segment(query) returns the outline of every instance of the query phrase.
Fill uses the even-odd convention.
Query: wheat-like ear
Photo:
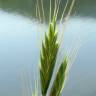
[[[60,67],[58,72],[57,73],[56,77],[54,81],[53,85],[51,89],[50,96],[61,96],[64,83],[65,79],[66,70],[68,62],[67,58],[65,58]]]
[[[50,15],[49,30],[48,34],[46,36],[46,32],[45,35],[45,39],[43,43],[42,44],[42,51],[40,53],[40,74],[41,90],[42,96],[46,96],[46,95],[48,91],[49,86],[51,81],[54,69],[56,62],[58,50],[60,45],[57,41],[58,32],[57,34],[56,29],[56,25],[57,17],[59,9],[59,6],[61,2],[61,0],[57,2],[59,2],[58,6],[56,2],[58,1],[56,0],[55,1],[55,7],[52,22],[51,19],[51,0],[50,1]],[[54,81],[53,82],[53,86],[52,84],[51,90],[49,94],[51,94],[48,96],[61,96],[63,87],[65,80],[66,76],[65,75],[68,62],[67,58],[65,56],[64,60],[60,66],[60,67],[56,75],[56,77]],[[75,0],[72,0],[71,7],[70,5],[70,10],[68,12],[68,16],[67,14],[66,21],[70,15],[72,9],[74,4]],[[67,1],[64,11],[62,15],[61,20],[62,21],[64,13],[66,10],[67,4],[68,6],[68,1]]]
[[[42,96],[46,96],[48,88],[49,88],[50,81],[52,77],[53,72],[56,61],[57,54],[59,46],[57,42],[57,34],[55,28],[56,30],[56,19],[57,18],[53,17],[53,20],[50,24],[49,29],[49,33],[47,36],[45,33],[45,40],[42,44],[42,51],[40,56],[41,60],[40,72],[41,86]]]

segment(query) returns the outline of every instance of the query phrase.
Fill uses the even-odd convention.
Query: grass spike
[[[61,67],[60,65],[59,71],[58,71],[55,79],[53,83],[53,85],[51,89],[50,96],[61,96],[62,91],[64,83],[66,70],[68,62],[66,58],[65,58],[63,63],[62,61]]]
[[[61,1],[62,0],[55,0],[55,7],[53,15],[53,19],[51,20],[50,18],[51,22],[49,22],[49,28],[48,32],[49,31],[47,35],[45,32],[45,39],[43,43],[42,44],[42,50],[40,56],[40,74],[41,90],[42,96],[47,96],[48,89],[50,85],[50,84],[53,74],[54,69],[56,62],[58,50],[60,46],[60,45],[57,41],[58,32],[57,34],[56,29],[56,23],[57,19],[58,15],[57,17],[58,14]],[[68,61],[66,57],[65,57],[63,62],[62,62],[58,71],[56,75],[56,77],[51,88],[51,90],[49,94],[51,94],[48,96],[61,96],[62,94],[62,90],[64,86],[64,84],[66,72]],[[70,8],[66,17],[67,18],[66,20],[68,19],[73,8],[73,6],[75,2],[75,0],[72,0],[72,2]],[[66,10],[68,4],[68,0],[66,4],[66,5],[62,14],[61,21],[63,18],[63,16]],[[50,1],[50,13],[51,11],[51,0]],[[49,16],[51,19],[51,12]]]
[[[49,33],[47,36],[45,33],[45,41],[42,45],[42,52],[40,58],[41,56],[41,65],[40,72],[41,86],[42,96],[46,96],[48,88],[49,88],[49,86],[53,73],[54,68],[56,61],[57,54],[58,50],[58,43],[56,42],[57,40],[57,33],[55,31],[56,21],[55,16],[52,21],[49,26],[50,26],[49,29]]]

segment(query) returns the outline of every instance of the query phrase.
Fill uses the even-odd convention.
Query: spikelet
[[[60,67],[58,71],[55,79],[53,85],[51,89],[50,96],[61,96],[64,83],[66,76],[65,77],[66,73],[66,70],[68,62],[66,58],[65,58]]]

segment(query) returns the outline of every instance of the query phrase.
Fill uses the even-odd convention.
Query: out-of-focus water
[[[32,76],[32,82],[34,82],[34,77],[36,78],[36,76],[34,76],[34,73],[35,73],[39,58],[39,52],[40,46],[39,48],[40,41],[43,36],[40,36],[46,31],[46,25],[37,23],[35,20],[30,20],[30,19],[14,14],[16,15],[5,13],[7,12],[0,11],[0,96],[21,96],[22,90],[22,74],[24,70],[26,74],[26,69],[31,75],[29,76]],[[64,95],[67,96],[95,96],[96,92],[95,84],[96,78],[96,58],[96,43],[95,45],[96,39],[96,20],[91,18],[87,18],[75,17],[74,18],[70,18],[70,19],[67,23],[67,25],[65,29],[65,47],[70,49],[72,41],[73,39],[75,48],[75,46],[78,43],[83,45],[81,46],[79,51],[78,56],[75,62],[72,67],[69,75],[68,78],[64,92]],[[81,42],[82,43],[78,42],[78,36],[80,36]],[[63,28],[61,23],[61,25],[57,25],[62,28]],[[77,39],[77,43],[76,42]]]
[[[23,75],[23,72],[24,70],[26,74],[26,69],[29,68],[34,72],[36,67],[36,63],[38,63],[38,57],[39,52],[38,51],[39,41],[40,36],[38,27],[40,28],[42,25],[41,26],[37,23],[35,21],[31,21],[30,19],[19,16],[16,16],[11,14],[5,13],[7,12],[0,11],[0,86],[0,95],[3,96],[20,96],[20,92],[22,91],[20,86],[22,86],[22,85],[21,81],[23,76],[21,76],[21,74]],[[33,79],[33,75],[31,74],[32,75],[32,79]],[[43,30],[44,32],[44,29]]]
[[[46,24],[41,24],[39,23],[34,19],[35,15],[35,9],[34,4],[35,0],[31,1],[32,0],[25,1],[27,0],[18,0],[14,1],[10,0],[0,0],[0,8],[2,8],[0,11],[0,96],[22,96],[22,92],[26,90],[23,85],[27,86],[25,85],[26,81],[25,80],[26,78],[30,78],[30,82],[32,79],[32,88],[34,84],[33,85],[34,80],[38,77],[36,72],[37,68],[37,64],[39,63],[39,53],[41,41],[45,32],[47,31],[47,27]],[[65,89],[63,93],[64,96],[95,96],[96,92],[95,82],[96,80],[96,43],[95,45],[96,39],[96,18],[95,20],[96,14],[95,12],[96,8],[96,1],[94,0],[77,0],[76,7],[75,6],[76,12],[76,16],[73,17],[69,19],[66,25],[66,27],[63,27],[63,24],[58,24],[59,27],[58,30],[63,31],[63,28],[65,32],[64,35],[64,45],[61,50],[67,50],[71,48],[72,46],[76,48],[77,46],[82,45],[79,50],[77,58],[72,67],[69,74],[68,79],[66,83]],[[27,14],[32,15],[31,20],[27,17],[21,16],[17,14],[8,13],[10,11],[15,12],[13,11],[19,12],[23,14]],[[46,4],[46,2],[48,3],[48,0],[45,2],[45,7],[46,11],[48,8],[48,4]],[[7,13],[2,10],[6,10],[8,11]],[[63,9],[62,5],[60,8]],[[62,0],[62,2],[66,2],[64,1]],[[47,12],[46,15],[48,14]]]

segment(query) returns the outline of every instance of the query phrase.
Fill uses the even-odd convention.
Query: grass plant
[[[48,28],[48,32],[46,32],[44,37],[45,37],[43,41],[42,42],[42,47],[40,53],[40,64],[39,68],[40,82],[41,94],[42,95],[38,94],[38,88],[36,89],[35,87],[35,90],[32,95],[33,96],[62,96],[62,92],[63,90],[66,77],[66,73],[69,62],[70,61],[67,55],[65,56],[64,57],[64,58],[60,64],[60,65],[59,69],[58,69],[55,77],[53,83],[51,82],[53,75],[54,69],[56,65],[57,57],[58,59],[57,55],[60,49],[60,46],[62,41],[62,37],[61,35],[61,40],[59,43],[58,38],[57,21],[58,17],[58,13],[60,9],[59,9],[61,1],[62,0],[54,0],[54,13],[51,12],[53,12],[52,9],[53,9],[52,4],[52,0],[48,0],[50,1],[49,16],[49,24],[48,22],[49,27]],[[36,16],[40,22],[44,22],[46,18],[45,16],[43,0],[37,0],[36,7]],[[61,15],[60,22],[65,21],[65,25],[66,23],[66,22],[70,16],[72,10],[75,2],[75,0],[72,0],[71,4],[72,5],[68,6],[69,0],[67,0],[67,1],[65,5],[64,9]],[[68,10],[66,17],[64,17],[65,12],[67,8],[69,8],[69,12]],[[43,19],[42,21],[41,15],[42,13]],[[40,3],[41,5],[42,8],[40,8]],[[63,35],[63,32],[60,34]],[[49,90],[50,88],[50,92]],[[51,85],[53,86],[50,86]]]
[[[45,33],[45,38],[43,42],[42,40],[42,47],[40,55],[40,66],[39,68],[40,72],[40,76],[41,90],[42,96],[47,96],[48,91],[50,84],[53,74],[55,65],[56,64],[57,56],[60,45],[60,42],[59,44],[57,37],[58,39],[58,32],[56,31],[57,21],[58,14],[59,8],[61,1],[62,0],[55,0],[55,4],[54,13],[52,17],[52,21],[51,18],[51,8],[52,8],[51,4],[51,0],[50,1],[50,12],[49,19],[50,17],[49,24],[49,28],[48,33],[49,34]],[[64,59],[60,65],[60,66],[56,74],[55,78],[51,87],[51,92],[50,90],[49,96],[60,96],[62,95],[62,91],[64,87],[64,83],[66,78],[66,71],[68,63],[68,59],[66,55],[64,58]],[[68,19],[72,10],[75,0],[73,0],[69,9],[69,11],[66,17],[66,21]],[[67,2],[63,12],[61,16],[61,19],[60,21],[61,23],[64,16],[64,12],[65,12],[68,5],[68,0],[67,1]],[[42,6],[43,15],[44,17],[44,10]],[[40,14],[38,15],[39,17],[40,19]],[[38,12],[39,13],[40,13],[39,9]],[[44,2],[42,0],[40,1]],[[43,7],[43,2],[42,5]],[[38,0],[37,1],[38,3]]]

